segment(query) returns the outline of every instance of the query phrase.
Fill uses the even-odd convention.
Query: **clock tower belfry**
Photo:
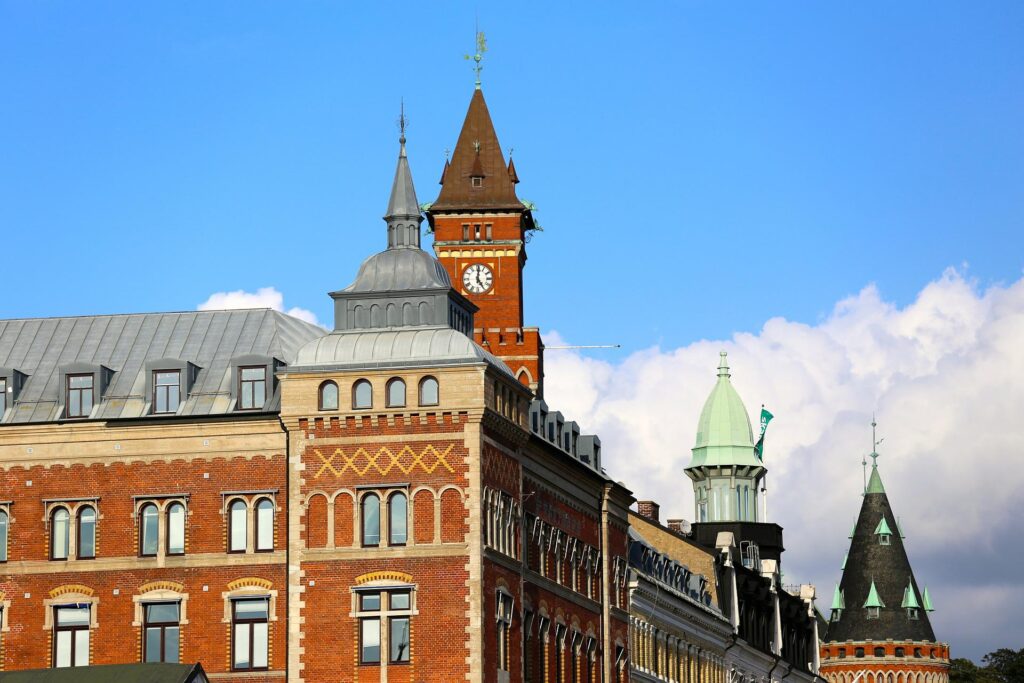
[[[484,97],[478,86],[474,93],[451,159],[446,161],[440,182],[441,190],[437,200],[425,208],[434,238],[434,254],[447,270],[454,287],[480,309],[475,318],[474,340],[509,366],[523,384],[529,387],[539,396],[543,396],[543,345],[538,328],[524,327],[523,308],[523,269],[527,260],[526,237],[536,227],[529,207],[516,197],[515,185],[519,182],[513,161],[505,162]]]

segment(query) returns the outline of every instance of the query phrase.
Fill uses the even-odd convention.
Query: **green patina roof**
[[[855,520],[851,529],[850,533],[848,537],[849,539],[853,539],[856,531],[856,522]]]
[[[872,580],[868,596],[863,606],[866,608],[873,607],[884,608],[885,606],[877,591],[874,581]]]
[[[836,583],[831,608],[833,610],[838,610],[845,609],[845,600],[843,592],[840,589],[838,584]]]
[[[873,465],[872,470],[866,491],[867,494],[878,493],[885,493],[885,490],[878,472],[877,463]]]
[[[844,570],[846,569],[846,565],[848,560],[848,553],[844,554],[844,559],[842,563],[841,569]]]
[[[878,524],[875,529],[873,533],[876,535],[892,535],[892,533],[884,517],[883,517]]]
[[[904,596],[901,605],[902,608],[920,608],[912,583],[908,583],[908,584],[904,591]]]
[[[705,403],[698,424],[697,436],[690,467],[727,465],[760,466],[761,462],[755,457],[751,425],[745,406],[731,383],[726,351],[720,353],[720,364],[718,368],[718,381]]]
[[[925,610],[930,612],[934,610],[928,589],[926,585],[924,590],[922,598],[923,602],[923,606]]]
[[[905,539],[906,537],[902,529],[901,522],[899,518],[897,518],[896,523],[897,529],[899,533],[899,535],[901,539]]]

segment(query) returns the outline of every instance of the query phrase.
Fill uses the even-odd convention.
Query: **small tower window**
[[[919,620],[919,612],[917,608],[908,608],[907,610],[908,620]]]
[[[867,607],[867,619],[878,619],[880,614],[880,608],[876,607]]]
[[[356,382],[353,386],[353,409],[368,409],[372,407],[372,386],[368,380],[362,379]]]
[[[855,657],[859,658],[863,658],[865,655],[865,651],[863,647],[857,647],[855,650]]]
[[[895,650],[895,656],[901,658],[905,656],[905,648],[901,647],[896,647]]]
[[[483,178],[479,176],[475,176],[471,178],[471,183],[472,187],[476,187],[477,188],[482,187]]]
[[[879,545],[887,546],[891,544],[891,536],[888,534],[879,534]]]
[[[841,609],[836,609],[832,611],[831,618],[832,622],[839,622],[841,619]]]
[[[329,380],[321,384],[319,392],[319,410],[337,410],[339,394],[337,384]]]
[[[874,647],[874,656],[880,658],[885,656],[885,651],[884,647]]]

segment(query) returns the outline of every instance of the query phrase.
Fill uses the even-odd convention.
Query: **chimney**
[[[676,532],[685,535],[689,535],[691,530],[690,523],[684,519],[669,519],[667,522],[667,527]]]
[[[638,510],[638,514],[657,523],[660,523],[659,516],[660,506],[653,501],[648,500],[646,501],[637,501]]]

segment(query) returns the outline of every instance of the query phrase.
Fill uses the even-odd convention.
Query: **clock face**
[[[493,280],[493,274],[489,267],[483,264],[473,264],[466,268],[464,272],[462,281],[465,289],[472,293],[479,294],[487,291],[491,288]]]

